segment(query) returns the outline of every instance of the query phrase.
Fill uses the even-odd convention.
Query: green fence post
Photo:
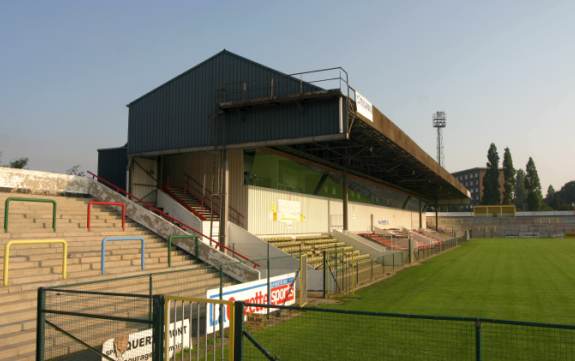
[[[9,203],[9,199],[7,199],[5,200],[4,213],[4,232],[7,232],[8,230],[8,223]]]
[[[53,204],[52,215],[52,228],[55,233],[56,231],[56,212],[57,204],[55,201],[51,204]]]
[[[234,315],[235,318],[234,323],[234,358],[233,356],[234,361],[241,361],[243,354],[243,312],[244,306],[242,302],[235,302],[234,305],[235,310]]]
[[[165,316],[164,312],[165,300],[164,296],[160,295],[155,295],[157,296],[153,296],[153,316],[152,321],[153,337],[152,350],[153,360],[164,360],[164,328]]]
[[[148,286],[149,286],[149,310],[149,319],[153,321],[152,319],[153,309],[153,303],[152,299],[153,295],[153,274],[149,274]]]
[[[37,314],[36,337],[36,361],[44,361],[45,337],[45,316],[44,312],[45,304],[45,288],[39,287],[37,293]]]
[[[475,340],[476,346],[475,344],[476,352],[476,361],[481,361],[481,320],[477,319],[475,323]]]
[[[323,298],[326,298],[326,268],[327,264],[326,259],[326,252],[324,249],[323,253],[323,257],[322,261],[323,265]]]

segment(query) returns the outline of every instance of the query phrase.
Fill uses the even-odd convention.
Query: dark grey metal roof
[[[271,87],[276,99],[295,92],[309,93],[319,88],[224,50],[157,88],[130,103],[129,108],[128,153],[132,155],[139,154],[157,154],[214,147],[225,144],[230,146],[264,144],[274,141],[292,142],[305,139],[320,139],[326,136],[341,135],[339,94],[326,93],[321,97],[317,96],[283,104],[275,107],[259,107],[256,112],[248,107],[238,111],[224,111],[219,105],[223,102],[270,95]]]

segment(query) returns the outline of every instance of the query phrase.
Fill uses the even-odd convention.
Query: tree
[[[67,170],[66,169],[66,174],[70,175],[81,176],[85,176],[85,172],[82,169],[80,165],[75,165],[73,166]]]
[[[517,209],[522,211],[526,209],[527,197],[527,192],[525,186],[525,173],[522,169],[518,169],[516,173],[515,182],[515,205]]]
[[[552,209],[556,209],[557,208],[556,201],[556,192],[553,186],[549,184],[547,191],[546,198],[545,196],[544,202],[548,207]]]
[[[487,205],[495,205],[500,204],[499,176],[499,156],[495,144],[491,143],[487,156],[488,160],[487,165],[487,170],[484,176],[483,182],[483,186],[484,190],[482,202]]]
[[[540,182],[537,170],[534,162],[532,158],[530,157],[526,166],[525,186],[527,193],[527,209],[530,211],[537,211],[541,209],[543,199]]]
[[[504,177],[504,191],[503,200],[502,204],[509,205],[513,204],[514,200],[515,190],[515,171],[511,154],[509,148],[506,147],[504,151],[503,167]]]
[[[559,210],[571,210],[575,209],[575,181],[570,181],[563,186],[559,191],[555,192],[551,195],[549,193],[549,189],[545,201],[548,205],[554,209]]]
[[[27,157],[23,157],[21,158],[20,158],[10,161],[8,166],[11,168],[22,169],[26,168],[27,164],[28,164],[29,160]]]

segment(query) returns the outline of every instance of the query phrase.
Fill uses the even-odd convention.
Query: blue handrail
[[[144,258],[145,242],[143,237],[131,236],[109,236],[102,239],[101,244],[101,273],[104,274],[105,272],[105,266],[106,244],[109,241],[135,241],[139,240],[141,244],[141,253],[140,257],[141,263],[141,270],[144,271]]]

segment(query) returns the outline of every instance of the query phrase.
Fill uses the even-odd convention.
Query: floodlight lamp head
[[[445,128],[446,126],[446,113],[443,111],[437,111],[437,112],[433,114],[433,127],[438,128]]]

